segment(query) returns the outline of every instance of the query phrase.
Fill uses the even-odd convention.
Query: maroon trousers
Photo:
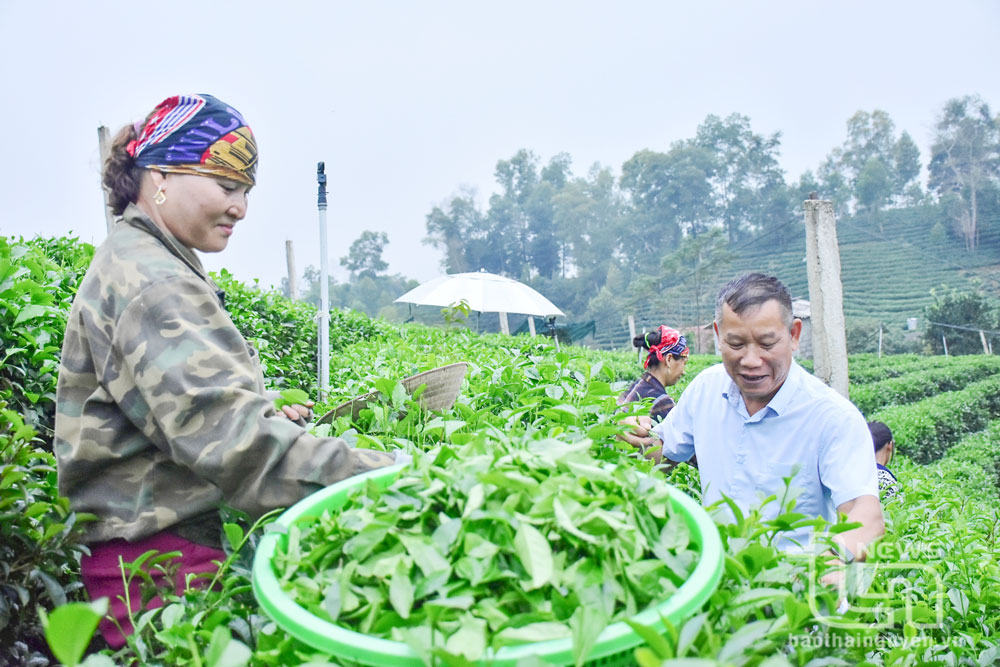
[[[136,542],[117,539],[91,546],[91,555],[81,559],[81,575],[86,590],[92,601],[102,597],[110,598],[109,615],[118,621],[122,631],[107,617],[100,621],[99,628],[105,640],[115,650],[125,645],[125,635],[132,634],[133,628],[128,619],[128,610],[125,603],[124,576],[118,558],[124,563],[133,562],[150,549],[163,553],[178,551],[182,555],[172,562],[177,568],[173,585],[176,593],[181,594],[185,589],[187,576],[193,574],[214,574],[225,559],[225,553],[218,549],[194,543],[168,532],[161,532]],[[142,611],[164,606],[158,595],[141,608],[141,577],[137,576],[132,579],[129,589],[129,597],[133,617],[137,617]],[[152,575],[158,586],[165,585],[163,573],[153,570]],[[204,587],[209,583],[210,577],[195,578],[191,585]]]

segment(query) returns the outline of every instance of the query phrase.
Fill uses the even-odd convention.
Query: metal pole
[[[294,253],[292,240],[286,240],[286,260],[288,275],[288,295],[290,299],[294,301],[298,299]]]
[[[329,391],[329,309],[328,274],[327,222],[326,218],[327,202],[325,166],[324,162],[319,162],[317,168],[318,197],[317,201],[319,213],[321,262],[320,279],[319,341],[318,377],[320,386],[320,400],[325,400]]]

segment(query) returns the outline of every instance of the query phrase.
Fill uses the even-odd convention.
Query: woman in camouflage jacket
[[[253,135],[238,112],[210,95],[190,95],[165,99],[141,124],[127,126],[116,136],[102,175],[113,212],[122,217],[95,255],[72,306],[63,347],[58,385],[55,442],[60,493],[69,498],[74,511],[93,513],[98,518],[84,529],[92,553],[82,561],[82,577],[91,597],[110,596],[113,614],[127,633],[127,613],[118,596],[125,594],[118,559],[130,562],[148,549],[181,552],[177,586],[187,574],[214,571],[222,557],[218,506],[224,502],[255,516],[291,504],[323,486],[395,461],[389,454],[352,448],[338,438],[315,438],[291,418],[310,413],[303,405],[282,414],[266,394],[256,353],[235,328],[223,306],[221,293],[209,278],[194,251],[221,252],[247,209],[247,194],[255,181],[257,153]],[[100,628],[112,646],[121,646],[125,639],[107,619]]]

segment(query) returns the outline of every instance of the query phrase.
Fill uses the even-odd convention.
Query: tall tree
[[[552,278],[560,269],[560,242],[555,217],[555,206],[554,199],[558,192],[565,187],[570,176],[570,156],[564,153],[560,153],[551,159],[548,165],[541,170],[540,180],[531,193],[525,203],[525,208],[528,218],[529,241],[528,250],[531,265],[537,274],[546,278]]]
[[[882,222],[879,213],[892,193],[893,183],[892,175],[887,167],[878,157],[872,156],[867,161],[855,179],[855,195],[860,207],[879,220],[880,232],[882,229]]]
[[[711,320],[712,302],[710,295],[711,289],[715,284],[711,279],[720,272],[727,268],[736,256],[729,248],[725,234],[721,228],[715,228],[700,236],[685,238],[676,250],[664,258],[662,265],[667,285],[671,286],[683,284],[690,292],[694,305],[693,314],[695,323]]]
[[[585,178],[576,178],[568,181],[553,199],[554,217],[561,248],[560,273],[562,277],[580,276],[587,291],[596,291],[605,283],[609,265],[616,258],[621,258],[621,246],[624,203],[612,171],[595,163]]]
[[[445,251],[441,266],[449,273],[459,273],[486,267],[479,265],[479,257],[482,253],[482,244],[488,233],[485,214],[477,207],[475,190],[471,188],[462,188],[454,195],[449,203],[434,207],[426,217],[426,225],[427,235],[422,242]]]
[[[995,187],[1000,176],[1000,126],[991,113],[989,106],[978,96],[967,96],[947,101],[937,123],[930,165],[930,187],[936,189],[944,199],[950,196],[958,202],[953,208],[953,220],[969,251],[975,250],[979,244],[980,221],[980,195],[988,188]]]
[[[633,261],[656,260],[678,243],[684,234],[697,235],[707,230],[713,223],[712,188],[711,178],[715,169],[712,153],[690,141],[680,141],[672,144],[667,154],[642,149],[622,165],[621,188],[628,195],[629,219],[624,233],[624,242]]]
[[[387,269],[388,265],[382,258],[383,249],[388,243],[388,235],[384,232],[374,232],[370,230],[365,230],[360,235],[351,245],[347,255],[340,259],[340,264],[349,270],[352,280],[364,277],[374,278]]]
[[[727,231],[730,243],[736,242],[742,235],[767,227],[766,216],[773,211],[772,197],[781,196],[784,189],[784,176],[778,162],[780,151],[780,132],[767,136],[752,132],[749,117],[739,114],[732,114],[724,119],[710,114],[698,128],[694,143],[712,153],[713,165],[710,180],[713,190],[714,204],[718,217]]]
[[[847,120],[847,136],[842,146],[835,148],[820,167],[819,174],[825,197],[834,198],[834,202],[854,205],[863,210],[876,212],[885,206],[919,200],[920,194],[917,179],[920,172],[919,148],[905,130],[897,138],[895,124],[887,112],[877,109],[871,112],[859,110]],[[847,213],[847,206],[839,212]]]
[[[528,203],[540,179],[537,171],[538,157],[532,152],[522,148],[508,160],[499,160],[495,170],[495,178],[502,191],[492,195],[489,201],[488,224],[498,245],[494,246],[499,266],[497,272],[516,278],[526,278],[530,270],[530,243],[531,235]]]
[[[908,132],[903,131],[893,148],[894,165],[895,169],[893,188],[893,192],[902,197],[902,202],[906,205],[915,205],[920,201],[922,194],[919,182],[919,178],[921,167],[919,149]]]

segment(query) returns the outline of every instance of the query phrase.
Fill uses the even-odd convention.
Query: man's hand
[[[632,430],[618,435],[618,438],[640,449],[646,457],[659,463],[661,458],[661,452],[658,446],[661,441],[651,433],[653,422],[649,416],[637,416],[633,415],[623,419],[619,423],[631,426]]]
[[[863,495],[841,504],[837,509],[839,513],[847,514],[847,521],[851,523],[861,523],[860,527],[841,533],[833,537],[834,541],[841,549],[845,548],[859,561],[865,561],[867,546],[885,533],[885,526],[880,502],[876,496],[870,495]]]

